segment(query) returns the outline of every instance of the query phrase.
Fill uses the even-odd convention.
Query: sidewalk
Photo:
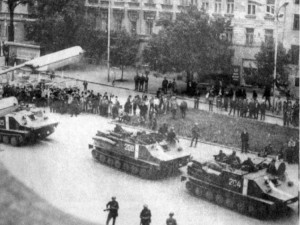
[[[65,79],[67,78],[76,82],[76,86],[83,88],[82,82],[86,80],[90,84],[94,85],[99,85],[108,87],[121,89],[129,91],[131,95],[141,94],[143,93],[134,91],[134,80],[135,70],[130,70],[124,71],[124,82],[116,81],[113,87],[112,80],[115,79],[120,79],[121,75],[114,71],[112,71],[110,82],[107,81],[107,72],[106,67],[100,66],[90,66],[83,69],[61,71],[57,72],[55,76]],[[155,95],[158,88],[161,87],[161,84],[164,77],[157,77],[150,73],[149,77],[149,81],[148,94]],[[265,121],[260,122],[264,122],[278,125],[283,126],[282,116],[273,115],[271,112],[267,112]],[[188,97],[184,95],[179,95],[178,98],[179,99],[187,101],[189,109],[194,107],[194,99]],[[199,109],[208,111],[208,105],[204,96],[203,95],[200,99]],[[219,109],[214,106],[214,113],[220,113],[218,114],[228,115],[228,112],[224,111],[224,109]],[[180,90],[185,90],[186,83],[182,81],[176,81],[178,86]],[[166,75],[167,79],[172,79],[171,75]],[[100,89],[95,87],[95,91]],[[92,87],[89,85],[88,89]],[[102,92],[103,90],[98,91]]]

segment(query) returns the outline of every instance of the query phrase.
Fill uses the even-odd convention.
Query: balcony
[[[128,2],[129,7],[134,8],[141,6],[140,5],[140,3],[139,2],[135,2],[131,1],[133,2]]]
[[[233,18],[234,16],[234,14],[230,13],[226,13],[223,15],[227,18]]]
[[[156,4],[154,3],[144,3],[144,7],[145,6],[149,8],[156,8]]]
[[[267,14],[264,16],[265,21],[266,20],[273,21],[275,20],[275,17],[271,15]]]
[[[245,18],[250,19],[256,19],[256,15],[252,15],[248,14],[249,15],[245,15]]]
[[[90,5],[98,5],[99,4],[99,0],[87,0],[87,4]]]
[[[177,8],[180,10],[184,10],[188,8],[189,7],[191,6],[187,5],[177,5]]]
[[[161,4],[162,9],[173,9],[173,5],[171,4]]]
[[[125,2],[123,1],[116,1],[115,0],[114,5],[120,7],[124,7],[125,6]]]

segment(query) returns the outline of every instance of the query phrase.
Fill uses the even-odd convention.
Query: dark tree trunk
[[[8,31],[8,41],[9,41],[13,42],[14,40],[14,9],[16,9],[12,6],[9,6],[10,22],[9,28]]]
[[[122,65],[121,68],[121,81],[123,81],[123,77],[124,65]]]

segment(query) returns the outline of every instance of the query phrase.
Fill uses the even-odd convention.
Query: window
[[[133,34],[137,34],[137,22],[135,21],[131,21],[131,33]]]
[[[154,4],[154,0],[148,0],[149,5],[150,4]]]
[[[250,1],[248,1],[248,15],[255,15],[256,13],[256,4],[254,2]]]
[[[296,77],[295,80],[295,87],[299,87],[299,77]]]
[[[226,31],[226,38],[229,43],[232,43],[233,35],[233,28],[228,28]]]
[[[254,28],[246,28],[246,45],[252,45],[254,41]]]
[[[295,4],[299,4],[299,0],[295,0]]]
[[[171,3],[172,5],[171,0],[164,0],[164,4],[169,5],[171,5]]]
[[[122,27],[122,19],[116,19],[115,22],[115,30],[117,31],[121,31]]]
[[[193,5],[198,6],[198,0],[191,0],[191,5]]]
[[[202,9],[206,11],[209,9],[209,2],[207,1],[203,1],[202,4]]]
[[[267,0],[266,11],[267,15],[268,14],[274,15],[275,13],[275,0]]]
[[[146,33],[147,35],[151,35],[153,32],[153,21],[146,21]]]
[[[271,29],[266,29],[265,32],[265,43],[268,44],[273,44],[273,30]]]
[[[292,45],[291,48],[291,63],[295,65],[299,65],[299,45]]]
[[[215,0],[215,13],[221,13],[221,8],[222,4],[221,0]]]
[[[190,1],[186,0],[181,0],[180,3],[182,6],[188,6],[189,5],[188,2]]]
[[[294,16],[294,20],[293,29],[295,30],[299,30],[299,14],[295,14]]]
[[[229,14],[233,14],[234,10],[234,0],[227,0],[227,13]]]

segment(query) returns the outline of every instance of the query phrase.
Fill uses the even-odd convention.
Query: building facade
[[[30,17],[32,8],[28,5],[18,5],[15,10],[14,20],[15,38],[15,42],[24,42],[26,38],[25,37],[25,30],[24,25],[25,21],[31,21]],[[9,11],[6,3],[2,0],[0,0],[0,40],[3,41],[7,41],[8,39],[8,31],[10,20]]]

